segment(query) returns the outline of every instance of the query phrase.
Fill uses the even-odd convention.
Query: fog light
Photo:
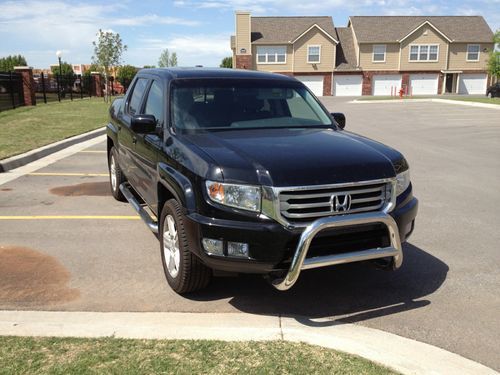
[[[249,256],[249,246],[247,243],[229,242],[228,241],[228,246],[227,250],[228,252],[228,256],[243,257],[248,258]]]
[[[203,238],[202,241],[203,246],[206,253],[213,255],[218,255],[222,256],[224,255],[223,250],[223,241],[221,240],[211,239],[207,238]]]

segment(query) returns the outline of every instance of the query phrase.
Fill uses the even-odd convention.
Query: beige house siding
[[[390,44],[386,44],[386,58],[385,62],[373,62],[373,44],[362,44],[359,46],[360,50],[360,67],[364,70],[372,71],[373,70],[398,70],[399,66],[399,57],[400,43],[392,43]],[[377,43],[376,45],[383,44],[385,43]]]
[[[350,28],[353,34],[354,47],[356,56],[356,66],[360,66],[360,53],[358,41],[353,27],[351,23]]]
[[[439,70],[446,69],[447,51],[447,47],[448,41],[433,28],[428,25],[425,25],[416,31],[401,43],[401,59],[400,70],[404,71],[406,70],[421,71],[430,70],[434,71]],[[410,62],[409,60],[410,44],[439,44],[438,62]]]
[[[253,65],[254,69],[259,71],[274,72],[292,72],[293,68],[293,50],[292,45],[287,45],[287,49],[286,62],[285,64],[279,63],[281,64],[261,64],[257,63],[257,49],[258,45],[252,45],[252,57]],[[284,46],[282,45],[275,45],[278,46]]]
[[[453,70],[486,70],[489,57],[489,53],[484,51],[485,47],[489,50],[493,49],[493,44],[467,43],[450,43],[449,62],[448,69]],[[479,61],[467,61],[467,48],[468,44],[480,44],[480,48]]]
[[[294,58],[294,72],[330,72],[334,69],[335,55],[336,51],[335,42],[329,38],[322,32],[316,28],[313,28],[298,40],[294,44],[295,55]],[[320,63],[316,63],[316,69],[312,63],[307,63],[308,51],[308,45],[320,45],[321,47]]]
[[[236,54],[247,54],[247,55],[251,53],[251,47],[250,36],[251,32],[250,19],[250,13],[241,13],[237,12],[236,15],[236,39],[235,44]],[[246,53],[241,52],[242,49],[246,49]]]

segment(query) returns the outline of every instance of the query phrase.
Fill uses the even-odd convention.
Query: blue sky
[[[63,50],[63,60],[74,64],[90,62],[92,54],[92,43],[99,28],[120,33],[129,50],[123,56],[124,63],[140,66],[157,64],[158,58],[163,48],[178,52],[179,65],[188,66],[199,64],[206,66],[217,66],[223,57],[231,54],[229,47],[229,37],[234,31],[234,10],[249,10],[255,15],[332,15],[336,26],[346,26],[349,15],[483,15],[493,30],[500,28],[500,0],[466,0],[462,1],[444,0],[331,0],[308,1],[270,0],[208,0],[204,1],[188,0],[161,1],[157,0],[106,2],[99,1],[24,0],[0,1],[0,57],[12,54],[23,54],[31,67],[43,68],[57,62],[55,50]]]

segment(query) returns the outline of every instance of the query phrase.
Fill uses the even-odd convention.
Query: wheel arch
[[[160,217],[163,206],[169,199],[176,199],[187,213],[196,212],[196,206],[193,188],[189,179],[178,171],[164,163],[159,163],[158,167],[159,175],[159,180],[157,185],[158,201],[158,218]]]

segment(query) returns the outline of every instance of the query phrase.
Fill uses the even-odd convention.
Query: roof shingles
[[[482,16],[352,16],[350,19],[359,43],[394,42],[399,41],[426,21],[430,22],[436,28],[454,42],[465,42],[492,43],[493,33]]]
[[[317,17],[252,17],[251,32],[252,30],[251,39],[253,44],[288,44],[294,40],[312,26],[316,24],[333,38],[338,40],[333,23],[332,18],[328,16],[319,16]]]

